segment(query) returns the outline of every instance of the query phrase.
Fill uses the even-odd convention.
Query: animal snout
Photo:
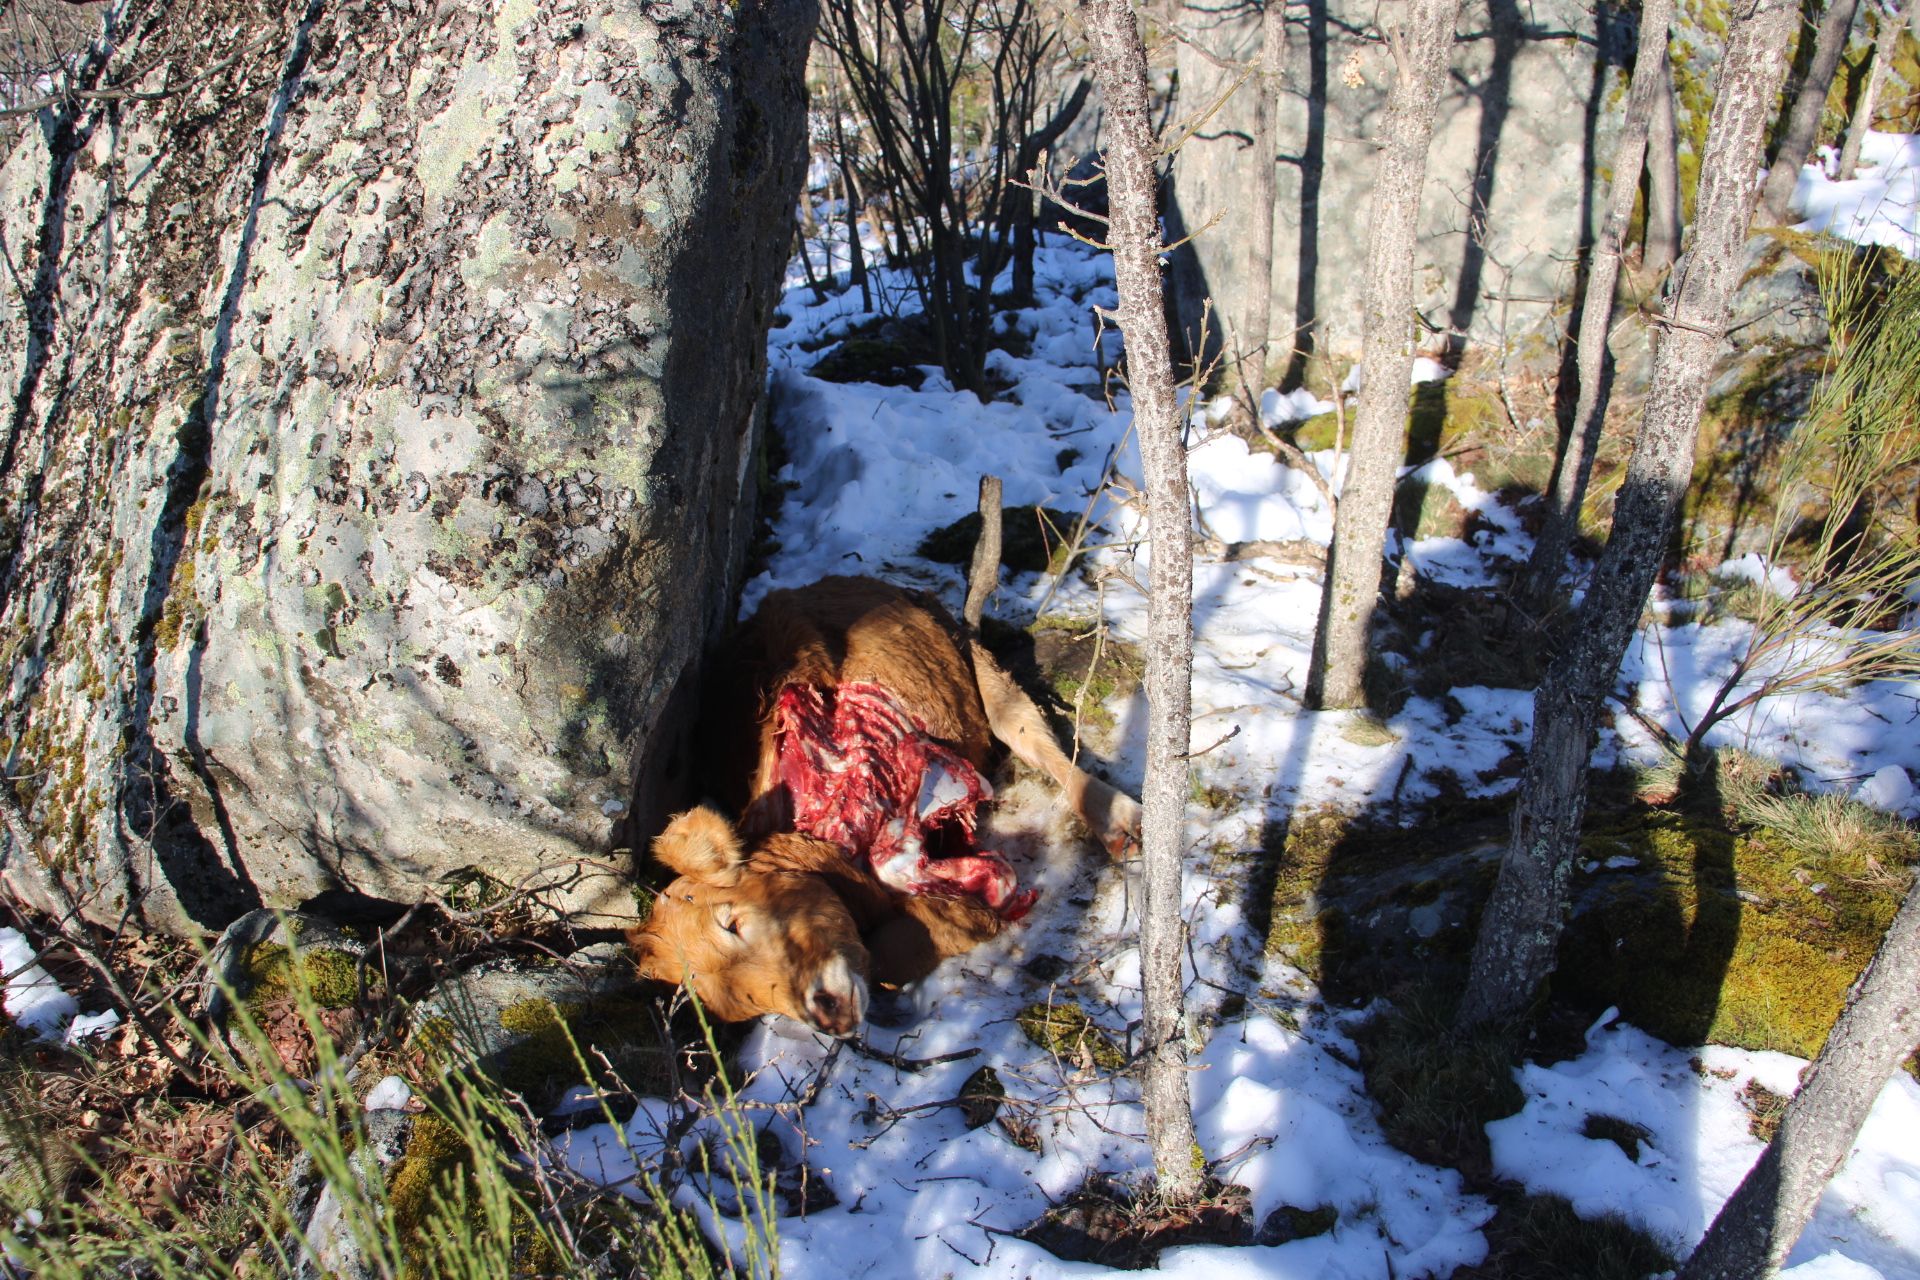
[[[805,1004],[806,1020],[818,1030],[830,1035],[843,1038],[853,1034],[865,1018],[868,1001],[868,991],[865,979],[856,972],[844,956],[835,955],[818,973],[807,990]]]

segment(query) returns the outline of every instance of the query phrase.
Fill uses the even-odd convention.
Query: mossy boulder
[[[541,1111],[572,1085],[593,1083],[598,1053],[606,1055],[627,1085],[642,1092],[664,1090],[674,1049],[643,992],[627,951],[617,944],[605,943],[582,949],[560,962],[496,961],[442,982],[415,1006],[410,1015],[410,1044],[446,1069],[482,1070]]]
[[[359,934],[321,916],[300,912],[274,912],[263,909],[248,913],[228,927],[210,951],[206,970],[213,983],[207,999],[207,1011],[217,1025],[224,1025],[230,998],[257,1009],[263,1002],[292,996],[300,989],[321,1009],[346,1009],[355,1005],[361,994],[360,961],[367,944]],[[411,975],[418,962],[395,956],[370,969],[366,977],[369,994],[383,991],[387,977]]]

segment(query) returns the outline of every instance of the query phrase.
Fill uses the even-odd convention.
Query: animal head
[[[703,806],[678,815],[652,845],[654,857],[679,876],[659,894],[648,920],[627,933],[642,976],[686,985],[715,1017],[731,1022],[767,1013],[780,1013],[834,1036],[851,1035],[866,1016],[870,959],[853,916],[824,867],[824,859],[845,860],[836,847],[800,837],[778,837],[749,856],[732,826],[717,812]]]

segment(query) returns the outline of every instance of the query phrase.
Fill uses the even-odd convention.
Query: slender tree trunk
[[[826,302],[827,294],[825,285],[817,275],[812,264],[809,242],[811,238],[810,230],[814,224],[809,207],[811,202],[810,194],[803,189],[801,197],[804,210],[802,220],[796,224],[795,236],[798,254],[802,263],[804,281],[814,295],[816,305]]]
[[[850,261],[850,281],[860,291],[862,311],[873,311],[872,295],[861,238],[861,217],[862,200],[852,164],[849,159],[842,167],[843,187],[846,198],[845,219]]]
[[[1907,21],[1914,22],[1916,38],[1920,38],[1920,3],[1909,0],[1906,22],[1890,8],[1879,15],[1880,27],[1872,57],[1873,61],[1869,77],[1849,127],[1837,174],[1840,180],[1852,179],[1858,167],[1861,148],[1866,134],[1871,131],[1878,100],[1897,50],[1900,31]]]
[[[1162,297],[1155,138],[1151,122],[1145,54],[1128,0],[1081,0],[1099,84],[1106,106],[1109,225],[1132,402],[1150,505],[1149,627],[1146,682],[1149,716],[1143,823],[1142,959],[1145,1051],[1144,1104],[1159,1193],[1172,1200],[1188,1199],[1201,1183],[1186,1069],[1181,974],[1183,947],[1181,877],[1190,729],[1192,564],[1188,482]]]
[[[1034,257],[1036,246],[1035,210],[1040,195],[1023,187],[1009,186],[1008,199],[1015,202],[1012,210],[1013,274],[1012,279],[1013,295],[1017,302],[1030,302],[1034,296]],[[1081,78],[1066,100],[1043,127],[1027,137],[1021,145],[1015,176],[1021,182],[1026,182],[1044,154],[1055,146],[1083,109],[1091,91],[1091,82]]]
[[[1631,219],[1648,142],[1650,120],[1662,86],[1673,7],[1672,0],[1645,0],[1625,121],[1614,154],[1608,204],[1588,276],[1577,343],[1578,398],[1545,525],[1518,588],[1521,601],[1538,610],[1556,586],[1578,524],[1606,414],[1612,371],[1607,341],[1614,313],[1614,296],[1620,270],[1622,245]]]
[[[1383,6],[1383,24],[1397,63],[1373,193],[1363,309],[1362,380],[1346,479],[1341,492],[1307,689],[1308,705],[1320,709],[1360,706],[1370,627],[1378,593],[1383,550],[1398,466],[1404,455],[1413,357],[1412,293],[1416,225],[1434,119],[1453,43],[1460,0],[1406,0]]]
[[[1779,150],[1763,191],[1762,206],[1773,221],[1784,224],[1790,220],[1790,206],[1801,168],[1813,152],[1826,102],[1857,11],[1858,0],[1830,0],[1819,27],[1813,57],[1806,77],[1795,97]]]
[[[1886,1081],[1920,1041],[1920,880],[1916,880],[1873,960],[1781,1120],[1772,1142],[1723,1208],[1679,1276],[1681,1280],[1739,1280],[1775,1274],[1809,1221],[1822,1190],[1843,1162]]]
[[[829,107],[832,112],[836,158],[840,169],[846,205],[845,218],[849,247],[851,283],[860,290],[862,310],[870,313],[873,309],[871,290],[861,239],[861,214],[864,203],[860,192],[854,158],[847,141],[843,119],[843,109],[836,79]]]
[[[1550,666],[1535,696],[1532,750],[1514,811],[1510,844],[1479,931],[1459,1020],[1463,1027],[1522,1014],[1552,969],[1566,904],[1566,888],[1586,800],[1586,780],[1592,731],[1667,548],[1678,508],[1689,481],[1701,410],[1741,268],[1751,205],[1751,176],[1760,164],[1764,134],[1786,71],[1788,43],[1798,16],[1793,0],[1762,0],[1733,26],[1717,80],[1692,237],[1664,318],[1644,418],[1616,507],[1611,536],[1564,649]]]
[[[1272,361],[1268,348],[1270,337],[1275,216],[1277,193],[1275,136],[1285,48],[1285,0],[1263,0],[1261,23],[1261,43],[1257,67],[1252,151],[1254,155],[1252,197],[1255,204],[1250,233],[1249,258],[1249,295],[1238,344],[1239,378],[1246,392],[1256,395],[1265,383],[1265,369]]]
[[[1642,268],[1650,272],[1664,271],[1678,259],[1683,229],[1677,134],[1671,62],[1663,58],[1658,69],[1658,83],[1650,127],[1647,167],[1647,216]]]

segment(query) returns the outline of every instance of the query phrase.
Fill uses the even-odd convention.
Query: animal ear
[[[643,979],[670,981],[675,980],[664,971],[660,949],[653,933],[644,924],[627,929],[626,937],[633,955],[638,974]]]
[[[733,828],[723,816],[710,807],[701,806],[676,815],[652,844],[653,857],[667,867],[693,880],[713,885],[726,886],[737,882],[746,855]]]

